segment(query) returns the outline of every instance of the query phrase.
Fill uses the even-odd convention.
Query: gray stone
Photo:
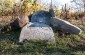
[[[49,12],[41,10],[42,11],[39,11],[33,14],[31,20],[31,22],[37,22],[47,24],[51,23],[50,22],[50,20],[51,16]]]
[[[82,30],[78,27],[72,24],[67,21],[60,19],[56,17],[52,17],[51,20],[51,24],[54,28],[55,26],[57,30],[58,29],[62,31],[71,33],[72,34],[81,34]]]
[[[52,7],[51,9],[50,7],[49,12],[51,16],[51,17],[55,17],[56,15]]]
[[[45,24],[41,23],[38,23],[34,22],[36,23],[30,23],[25,26],[22,28],[19,40],[19,42],[23,42],[25,39],[30,40],[47,40],[53,43],[55,43],[55,40],[53,31],[51,27]]]

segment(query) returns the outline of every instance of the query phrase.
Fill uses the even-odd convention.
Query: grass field
[[[35,41],[37,42],[33,41],[29,41],[23,44],[24,45],[19,45],[18,42],[19,35],[20,31],[18,30],[14,30],[16,31],[11,31],[7,33],[1,34],[0,35],[0,55],[4,54],[5,55],[85,55],[85,35],[84,34],[80,35],[73,35],[67,36],[63,39],[58,38],[55,34],[56,40],[56,46],[55,46],[52,44],[48,44],[44,41]]]
[[[80,35],[72,35],[64,36],[66,37],[62,39],[58,37],[56,33],[55,34],[56,42],[56,46],[52,44],[48,43],[45,41],[29,41],[23,44],[24,45],[19,45],[18,42],[19,40],[20,30],[16,30],[5,33],[0,33],[0,55],[85,55],[85,33],[84,29],[85,31],[85,26],[80,26],[82,25],[78,26],[83,30],[83,33]]]

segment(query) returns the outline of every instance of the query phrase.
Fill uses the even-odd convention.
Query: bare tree
[[[77,9],[78,9],[78,12],[81,12],[81,8],[83,8],[83,4],[82,1],[85,2],[85,0],[82,0],[82,1],[81,0],[72,0],[71,2],[74,2]],[[81,22],[82,25],[84,25],[83,22],[82,18],[80,18]],[[85,8],[85,3],[84,3],[84,8]],[[81,1],[80,3],[79,1]],[[78,15],[80,14],[78,13]]]
[[[84,4],[84,13],[85,11],[85,0],[82,0],[82,1]]]

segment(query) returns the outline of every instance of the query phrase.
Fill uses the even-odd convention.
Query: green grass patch
[[[85,37],[84,38],[85,34],[77,35],[69,35],[62,39],[60,38],[56,35],[55,34],[56,42],[56,46],[51,43],[50,44],[45,41],[28,41],[23,44],[24,45],[19,45],[18,42],[19,40],[20,30],[13,30],[15,31],[11,31],[6,33],[1,33],[0,36],[0,55],[4,54],[5,55],[85,55],[85,42],[78,41],[80,40],[84,40],[85,41],[84,39]]]

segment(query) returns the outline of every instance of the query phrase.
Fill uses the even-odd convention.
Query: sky
[[[71,7],[72,8],[72,10],[78,11],[79,9],[82,9],[83,5],[81,6],[75,4],[74,2],[72,2],[72,0],[52,0],[52,4],[54,5],[60,9],[61,9],[63,5],[64,6],[65,4],[68,4],[68,7]],[[38,0],[38,2],[39,4],[44,4],[45,6],[49,6],[51,2],[51,0],[43,0],[43,1],[42,0]],[[79,4],[83,4],[83,2],[81,0],[77,0],[77,3],[79,3]],[[74,0],[75,2],[76,0]],[[78,9],[78,8],[80,8]]]
[[[77,5],[73,2],[70,2],[73,0],[52,0],[52,3],[54,5],[60,9],[63,7],[61,6],[65,6],[63,5],[68,4],[68,7],[70,7],[74,9],[75,11],[77,9],[78,11],[77,7],[80,8],[84,7],[82,6],[84,5],[80,6],[79,5],[75,6]],[[51,0],[38,0],[38,3],[42,5],[48,6],[49,8],[51,1]],[[82,1],[81,0],[77,0],[78,3],[82,3]],[[18,1],[20,0],[16,0]]]
[[[69,5],[71,0],[59,0],[56,2],[58,2],[64,5],[65,3],[69,3]]]
[[[61,4],[70,3],[71,0],[53,0],[53,3],[57,3]],[[44,3],[50,3],[52,1],[50,0],[38,0],[39,2]],[[21,0],[16,0],[19,1]]]
[[[71,0],[52,0],[53,5],[54,4],[60,5],[64,5],[65,3],[69,3],[69,5]],[[41,1],[43,0],[37,0],[40,2],[38,3],[46,4],[47,6],[47,4],[51,3],[51,0],[45,0]]]

